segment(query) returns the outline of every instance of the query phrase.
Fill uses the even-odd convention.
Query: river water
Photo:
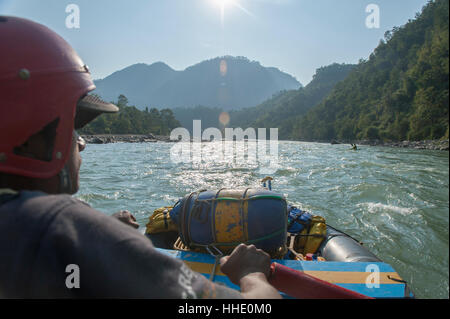
[[[363,147],[358,151],[350,151],[348,145],[335,145],[295,142],[278,142],[278,166],[271,175],[275,178],[273,185],[274,190],[285,195],[289,203],[326,218],[327,223],[362,241],[379,258],[393,266],[403,279],[407,280],[418,298],[449,298],[449,153],[445,152],[381,147]],[[175,144],[165,143],[146,143],[140,144],[119,143],[102,145],[89,145],[82,154],[81,189],[76,196],[108,215],[126,208],[134,214],[143,229],[153,211],[161,206],[172,205],[180,198],[189,193],[200,189],[241,188],[259,186],[260,179],[265,176],[257,165],[244,165],[240,162],[231,162],[214,156],[205,156],[201,164],[193,163],[177,163],[170,153]]]

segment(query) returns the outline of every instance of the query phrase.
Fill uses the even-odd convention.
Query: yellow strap
[[[272,177],[268,176],[264,178],[261,180],[261,183],[263,183],[269,180],[271,181],[274,179]]]

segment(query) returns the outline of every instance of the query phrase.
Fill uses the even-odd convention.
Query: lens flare
[[[222,77],[226,76],[226,75],[228,71],[227,63],[226,60],[222,59],[220,62],[220,73]]]
[[[223,126],[227,126],[230,121],[230,117],[228,113],[226,112],[222,112],[219,117],[219,121]]]

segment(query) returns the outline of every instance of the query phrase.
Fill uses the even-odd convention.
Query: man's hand
[[[120,221],[137,229],[138,227],[139,229],[139,225],[136,221],[136,218],[128,211],[126,210],[115,213],[115,214],[112,215],[112,217],[116,218]]]
[[[241,286],[241,292],[244,297],[253,299],[258,298],[279,298],[281,297],[277,290],[268,283],[267,279],[270,273],[271,258],[268,254],[252,245],[249,246],[242,244],[235,248],[231,255],[223,257],[220,261],[221,267],[221,271],[228,276],[232,283]]]
[[[242,244],[235,248],[231,255],[223,257],[220,261],[222,272],[226,274],[234,284],[239,285],[240,279],[251,273],[263,273],[267,279],[268,278],[270,271],[271,260],[269,255],[260,249],[258,249],[253,245],[249,246]]]

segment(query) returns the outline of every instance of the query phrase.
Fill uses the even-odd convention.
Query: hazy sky
[[[273,66],[296,77],[304,86],[310,81],[317,68],[334,63],[357,63],[360,58],[367,58],[383,37],[385,31],[404,24],[426,5],[427,0],[233,0],[228,0],[222,16],[220,0],[29,0],[0,0],[0,14],[24,17],[45,24],[67,39],[89,66],[95,79],[104,77],[131,64],[163,61],[178,71],[204,60],[224,55],[243,56],[258,61],[265,66]],[[70,4],[76,4],[80,10],[80,28],[66,28],[66,7]],[[366,18],[371,14],[365,12],[368,4],[377,4],[380,10],[380,28],[366,28]]]

